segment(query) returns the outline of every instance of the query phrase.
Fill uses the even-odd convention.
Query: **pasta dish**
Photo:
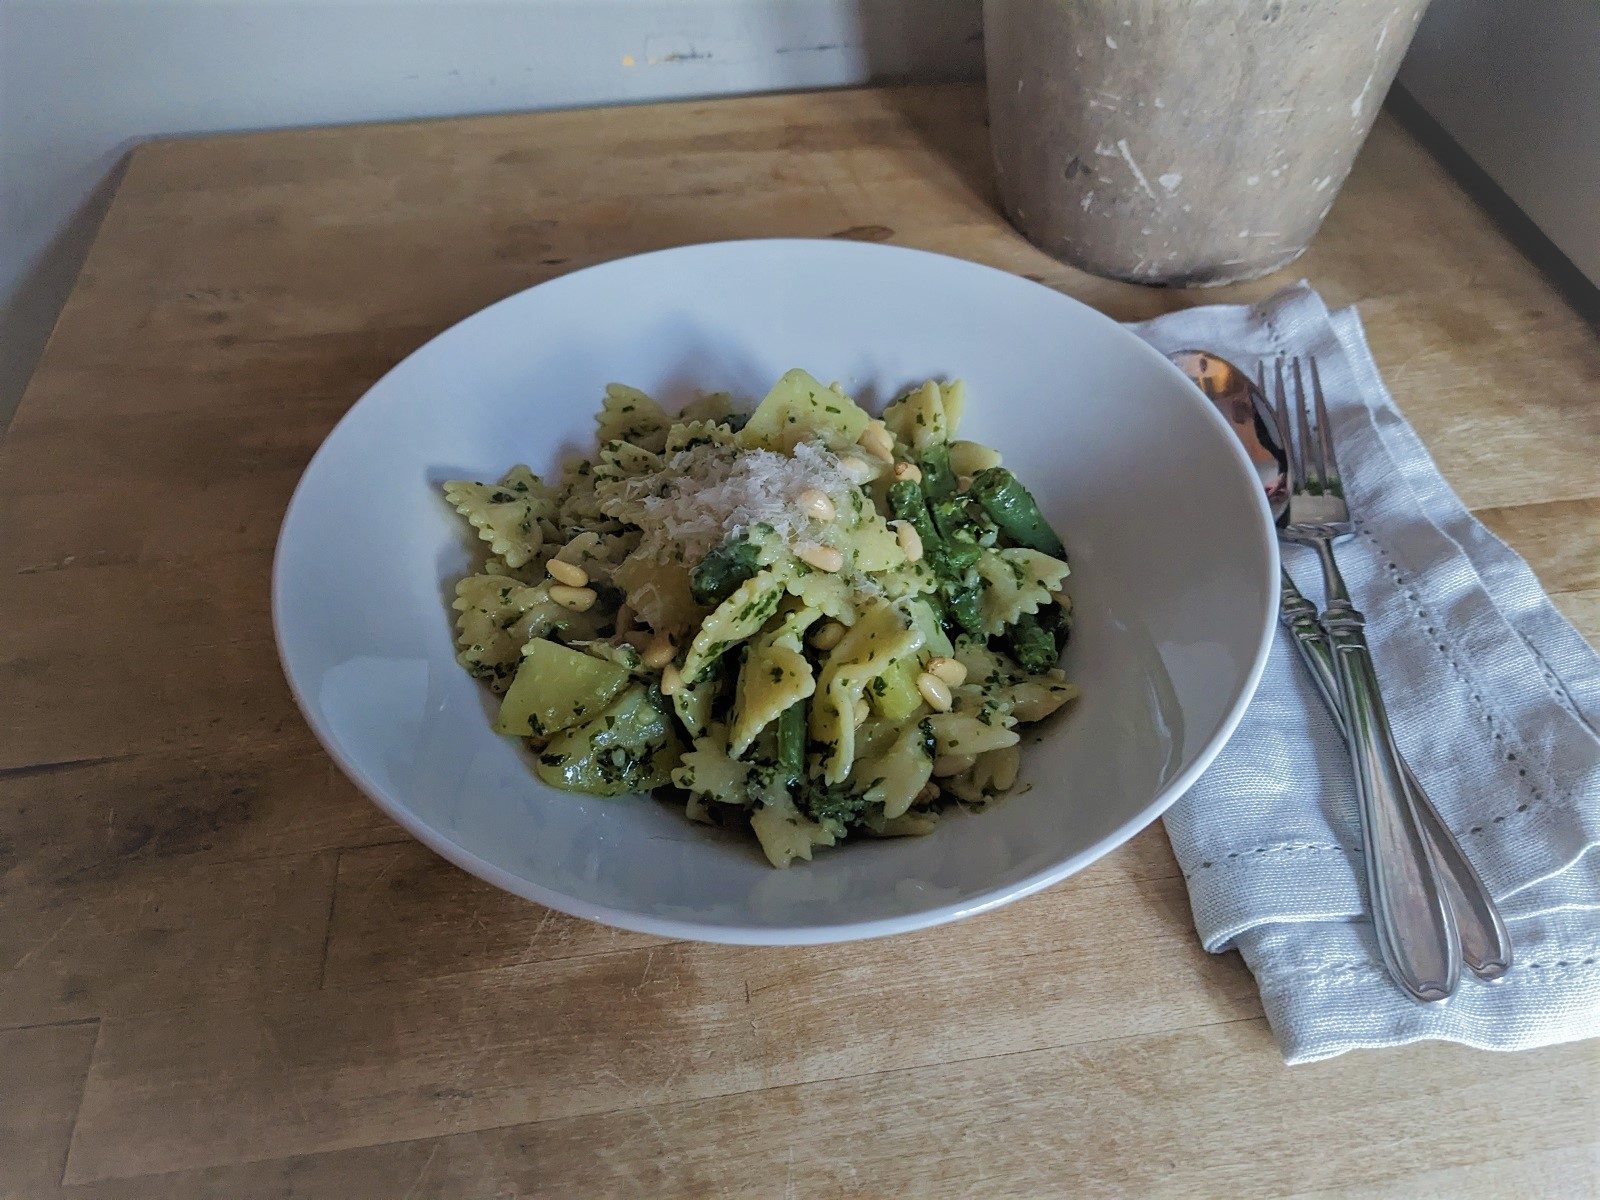
[[[1044,719],[1077,694],[1057,665],[1072,626],[1065,550],[1028,491],[990,447],[954,438],[966,399],[962,383],[924,382],[873,418],[839,388],[790,370],[752,411],[739,413],[726,393],[706,395],[672,418],[644,392],[614,384],[605,389],[595,457],[570,460],[549,483],[518,465],[494,483],[447,482],[443,494],[486,544],[488,559],[456,586],[458,661],[500,697],[496,731],[527,742],[539,777],[555,788],[606,796],[648,791],[682,805],[691,820],[751,831],[775,867],[852,837],[927,834],[953,805],[979,810],[1018,781],[1020,725]]]

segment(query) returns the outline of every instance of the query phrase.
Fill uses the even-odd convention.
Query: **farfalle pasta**
[[[904,393],[876,421],[839,388],[797,370],[787,373],[752,413],[742,415],[726,393],[705,394],[673,419],[646,393],[615,383],[602,396],[597,453],[565,464],[553,485],[518,465],[495,483],[447,482],[443,493],[489,550],[486,563],[456,586],[458,661],[502,698],[495,729],[530,746],[538,776],[556,787],[603,796],[653,790],[696,821],[749,831],[776,867],[852,838],[927,834],[952,805],[980,808],[1015,786],[1021,762],[1017,726],[1047,718],[1077,693],[1056,665],[1072,628],[1065,548],[995,449],[955,437],[967,399],[961,383],[927,382]]]

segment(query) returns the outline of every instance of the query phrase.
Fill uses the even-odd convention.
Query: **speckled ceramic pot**
[[[1299,256],[1325,217],[1379,109],[1427,3],[1421,0],[985,0],[985,34],[993,146],[1003,201],[1012,223],[1046,252],[1098,275],[1156,285],[1205,287],[1268,273]]]

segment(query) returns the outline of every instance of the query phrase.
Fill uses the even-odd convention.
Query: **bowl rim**
[[[325,751],[364,796],[425,846],[459,868],[507,892],[567,914],[621,929],[675,939],[739,945],[810,945],[870,939],[937,926],[988,912],[1048,888],[1109,854],[1159,818],[1203,774],[1235,732],[1262,678],[1274,638],[1279,597],[1278,542],[1267,501],[1245,452],[1224,419],[1187,376],[1152,345],[1098,309],[1036,281],[981,262],[917,248],[821,238],[752,238],[688,244],[607,260],[521,289],[472,313],[428,338],[373,381],[332,427],[307,463],[286,506],[275,545],[271,581],[271,615],[278,662],[300,713]],[[751,923],[719,923],[662,917],[577,899],[512,873],[467,850],[412,813],[399,797],[389,794],[345,751],[316,706],[310,704],[291,666],[286,645],[286,548],[312,473],[359,408],[393,374],[463,326],[539,288],[558,287],[577,276],[635,267],[641,261],[735,247],[806,253],[825,252],[940,259],[961,269],[996,273],[1084,310],[1114,338],[1124,340],[1185,388],[1225,440],[1239,480],[1248,493],[1269,576],[1257,622],[1256,649],[1241,686],[1218,727],[1183,770],[1165,783],[1137,813],[1085,848],[1013,883],[985,890],[970,899],[935,906],[904,915],[854,922],[779,928]]]

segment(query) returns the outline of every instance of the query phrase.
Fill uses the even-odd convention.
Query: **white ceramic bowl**
[[[1093,862],[1156,818],[1200,773],[1233,730],[1265,664],[1276,598],[1276,548],[1265,503],[1242,452],[1213,408],[1161,355],[1102,315],[1046,288],[977,264],[911,250],[847,242],[751,241],[671,249],[583,270],[508,298],[437,336],[377,382],[342,420],[310,463],[285,517],[275,563],[273,612],[283,666],[312,729],[349,776],[395,820],[451,862],[509,891],[578,916],[658,934],[731,942],[807,943],[889,934],[971,915],[1038,890]],[[1035,494],[1069,548],[1077,625],[1064,665],[1084,694],[1065,714],[1026,731],[1022,777],[1032,787],[979,814],[953,814],[928,838],[849,843],[782,872],[768,867],[753,842],[701,827],[647,797],[600,799],[554,791],[537,781],[520,746],[489,731],[492,700],[453,660],[452,586],[478,552],[437,491],[445,478],[493,478],[517,461],[550,472],[564,453],[593,448],[594,416],[604,383],[623,380],[676,406],[703,388],[757,399],[788,367],[835,379],[874,410],[914,380],[960,376],[970,388],[962,435],[994,446]]]

